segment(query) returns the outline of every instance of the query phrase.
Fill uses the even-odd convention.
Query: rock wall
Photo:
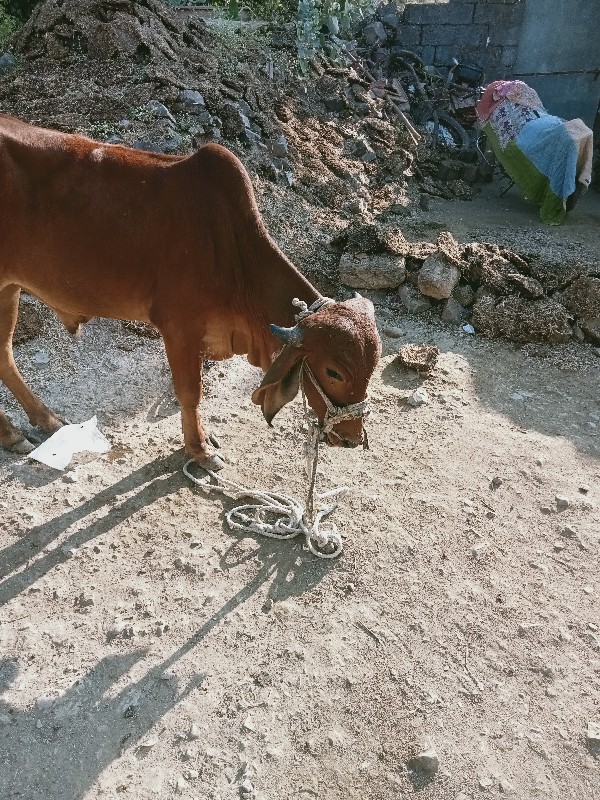
[[[396,35],[396,44],[416,52],[425,63],[443,67],[451,66],[453,57],[464,62],[476,62],[485,69],[487,81],[512,74],[516,60],[524,13],[524,3],[519,0],[452,0],[445,2],[430,0],[423,2],[417,0],[404,5]],[[395,4],[389,3],[390,13]]]

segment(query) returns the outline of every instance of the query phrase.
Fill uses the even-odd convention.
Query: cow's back
[[[226,262],[231,254],[236,220],[246,219],[252,202],[249,182],[237,159],[218,146],[209,146],[190,157],[167,156],[132,150],[122,146],[101,144],[85,138],[37,128],[7,117],[0,120],[0,144],[3,260],[0,266],[2,282],[16,282],[58,308],[93,316],[146,318],[156,292],[168,293],[176,289],[191,302],[190,290],[198,291],[199,271],[209,277],[219,273],[215,258]]]

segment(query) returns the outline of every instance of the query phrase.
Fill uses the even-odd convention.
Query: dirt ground
[[[348,485],[351,491],[334,515],[346,543],[341,558],[323,562],[308,553],[300,540],[284,541],[232,533],[223,519],[235,500],[195,488],[184,475],[179,417],[160,340],[139,337],[115,321],[93,320],[75,342],[45,310],[42,334],[14,348],[19,363],[32,388],[75,423],[96,415],[113,448],[103,457],[82,457],[64,473],[0,451],[0,796],[4,800],[155,799],[382,800],[404,796],[456,800],[486,797],[600,799],[600,746],[587,736],[589,722],[600,722],[600,461],[600,357],[591,344],[517,346],[468,335],[433,318],[407,316],[390,300],[377,295],[375,304],[385,352],[371,387],[370,451],[322,450],[319,488]],[[261,375],[241,358],[211,368],[202,412],[224,447],[227,477],[245,485],[305,496],[301,401],[286,407],[270,431],[249,396]],[[562,228],[547,228],[513,191],[500,200],[494,183],[473,203],[433,200],[430,209],[406,221],[415,230],[449,229],[459,238],[597,257],[600,250],[600,197],[591,191]],[[426,380],[396,364],[400,345],[423,342],[441,349],[436,369]],[[14,402],[0,386],[0,405],[26,425]],[[414,409],[406,399],[420,385],[430,402]],[[429,758],[410,760],[429,749]]]

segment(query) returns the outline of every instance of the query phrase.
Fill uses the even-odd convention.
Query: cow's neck
[[[267,325],[272,323],[283,326],[290,326],[295,324],[295,315],[299,310],[292,305],[293,298],[301,299],[310,306],[320,295],[313,285],[296,268],[279,249],[275,243],[267,235],[263,252],[264,260],[259,259],[255,262],[256,266],[254,278],[256,282],[261,300],[261,316]]]

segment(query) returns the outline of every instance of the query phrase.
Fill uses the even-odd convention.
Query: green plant
[[[28,20],[35,6],[38,4],[39,0],[2,0],[0,3],[0,13],[14,19],[16,27]]]
[[[251,10],[253,18],[270,22],[278,23],[291,22],[295,20],[297,8],[297,0],[250,0],[250,3],[243,0],[214,0],[214,2],[209,2],[209,4],[222,11],[224,16],[231,19],[237,19],[238,13],[240,8],[247,7]]]
[[[3,3],[0,3],[0,48],[4,48],[7,42],[18,26],[18,21],[6,11]]]
[[[335,60],[345,60],[343,54],[345,45],[352,40],[355,27],[358,21],[374,11],[373,0],[299,0],[297,12],[297,49],[301,70],[306,73],[311,59],[318,53],[322,51]]]

